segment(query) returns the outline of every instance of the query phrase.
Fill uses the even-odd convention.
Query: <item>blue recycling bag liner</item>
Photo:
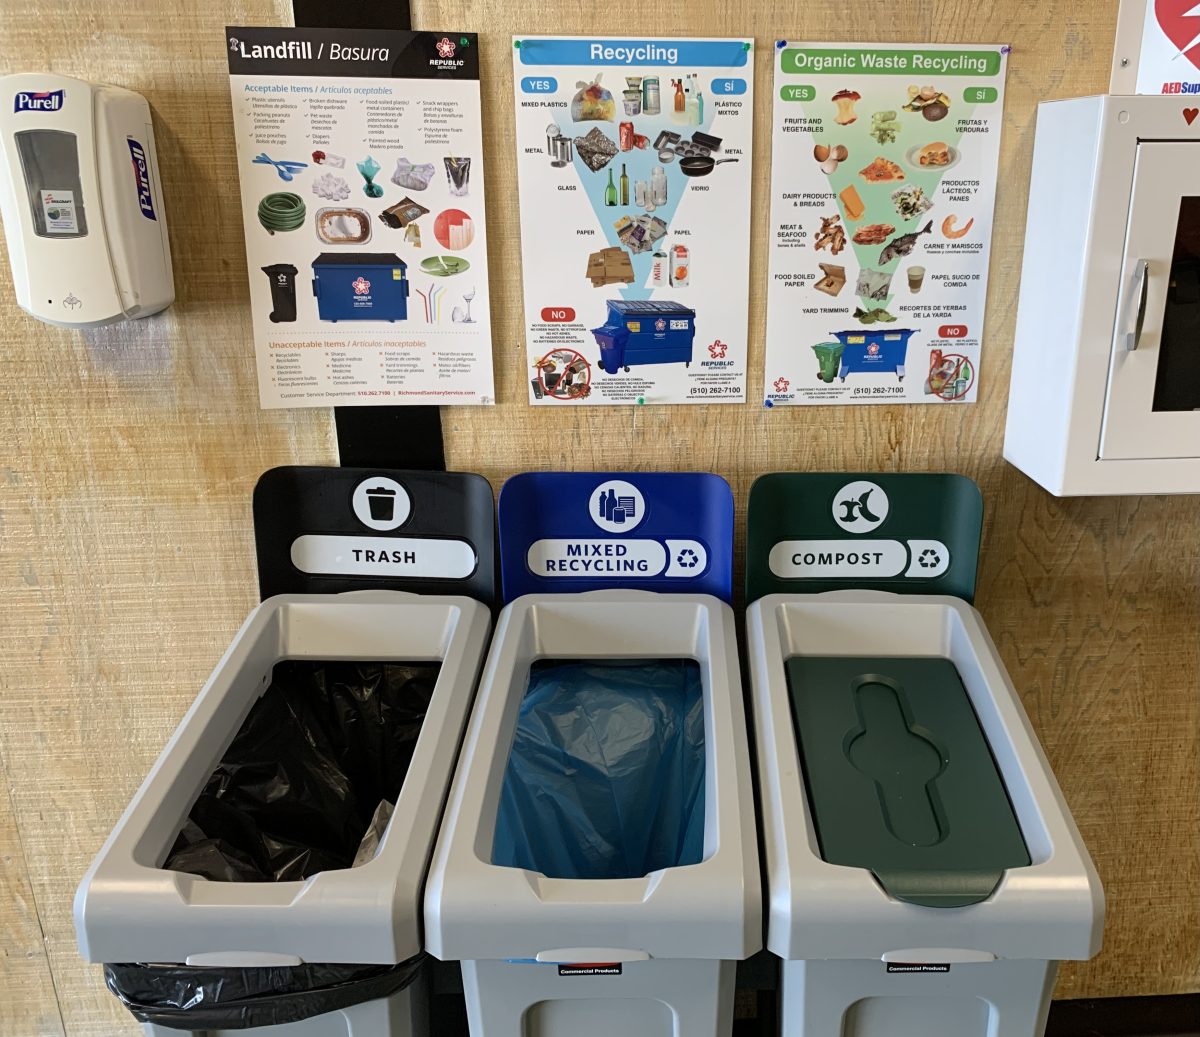
[[[506,602],[530,593],[578,593],[602,589],[637,589],[657,592],[711,594],[729,603],[732,595],[734,506],[732,492],[726,480],[709,473],[584,473],[540,472],[515,475],[503,485],[498,506],[503,595]]]
[[[552,878],[595,879],[638,878],[660,869],[699,863],[703,857],[705,760],[704,710],[700,667],[693,659],[660,660],[543,660],[534,664],[522,704],[501,793],[492,852],[492,864],[531,870]]]

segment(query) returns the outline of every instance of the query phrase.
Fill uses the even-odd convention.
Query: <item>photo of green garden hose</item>
[[[289,231],[297,229],[304,224],[306,213],[305,203],[299,195],[291,192],[275,192],[267,195],[260,201],[257,212],[260,224],[271,234],[280,231]]]

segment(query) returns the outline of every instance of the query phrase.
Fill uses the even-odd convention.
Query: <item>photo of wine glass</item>
[[[476,290],[474,286],[462,297],[466,305],[465,310],[461,307],[455,306],[452,312],[452,321],[460,323],[476,323],[471,314],[471,303],[476,294]]]

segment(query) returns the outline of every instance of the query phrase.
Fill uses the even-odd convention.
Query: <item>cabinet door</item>
[[[1136,161],[1099,454],[1102,459],[1200,458],[1200,144],[1188,142],[1140,142]]]

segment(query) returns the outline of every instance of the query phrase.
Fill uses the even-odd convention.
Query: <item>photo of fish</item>
[[[920,236],[931,233],[932,229],[932,219],[921,230],[902,235],[892,240],[881,252],[878,265],[884,266],[897,259],[908,256],[914,249]]]

